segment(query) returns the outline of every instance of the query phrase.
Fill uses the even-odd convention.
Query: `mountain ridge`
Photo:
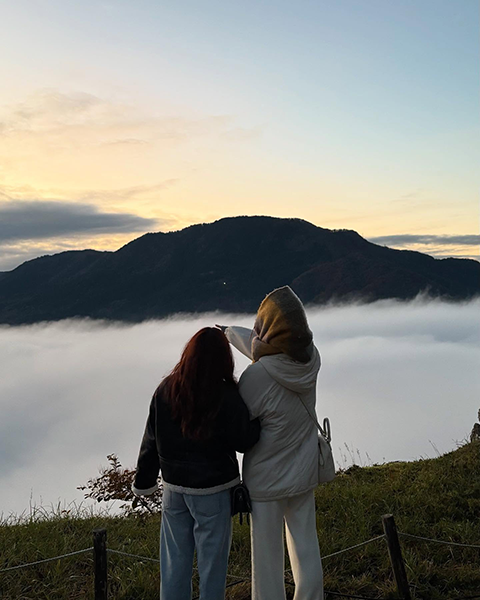
[[[393,249],[370,242],[352,230],[332,230],[320,227],[301,219],[286,219],[264,216],[226,217],[209,224],[195,224],[179,231],[147,233],[112,252],[91,250],[68,251],[31,260],[0,276],[0,323],[18,324],[75,317],[86,317],[136,322],[175,314],[221,310],[231,312],[254,312],[267,292],[282,285],[290,284],[306,304],[323,304],[334,300],[349,301],[355,300],[370,301],[386,298],[408,299],[423,293],[452,300],[463,300],[480,294],[480,263],[467,259],[439,259],[417,252]]]

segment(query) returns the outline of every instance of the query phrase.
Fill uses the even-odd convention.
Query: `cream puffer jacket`
[[[301,494],[318,486],[318,472],[317,468],[318,454],[317,429],[299,398],[299,394],[311,411],[315,413],[316,395],[316,382],[321,363],[318,351],[312,343],[312,358],[307,364],[294,361],[285,354],[264,356],[246,368],[239,380],[239,391],[250,412],[251,418],[259,417],[261,424],[260,439],[254,447],[245,453],[243,463],[243,477],[253,501],[277,500]],[[241,352],[251,359],[251,348],[252,330],[241,327],[226,327],[225,334],[229,342]]]

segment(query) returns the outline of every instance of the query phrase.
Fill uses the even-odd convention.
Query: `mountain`
[[[396,250],[370,243],[354,231],[325,229],[299,219],[285,219],[259,216],[226,218],[213,223],[195,225],[176,232],[146,234],[114,252],[100,252],[92,250],[69,251],[28,261],[0,277],[0,323],[18,324],[61,319],[76,316],[131,321],[162,317],[172,314],[220,310],[234,312],[254,312],[267,292],[288,283],[306,304],[320,304],[333,300],[349,301],[358,299],[369,301],[385,298],[411,299],[421,292],[454,300],[463,300],[480,294],[480,262],[464,259],[437,259],[417,252]]]

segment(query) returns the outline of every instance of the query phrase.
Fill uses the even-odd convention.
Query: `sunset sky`
[[[479,234],[479,4],[477,0],[192,0],[166,1],[16,0],[0,7],[0,201],[0,270],[9,270],[28,259],[47,253],[86,248],[112,250],[148,231],[167,231],[228,216],[261,214],[305,219],[322,227],[354,229],[369,240],[394,247],[416,249],[437,256],[478,257]]]

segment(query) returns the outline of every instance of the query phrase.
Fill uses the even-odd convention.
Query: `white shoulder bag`
[[[323,429],[320,425],[316,417],[311,412],[301,396],[297,394],[307,412],[316,425],[318,430],[318,475],[319,483],[324,483],[332,481],[335,476],[335,468],[331,444],[331,431],[329,419],[325,418],[323,421]]]

